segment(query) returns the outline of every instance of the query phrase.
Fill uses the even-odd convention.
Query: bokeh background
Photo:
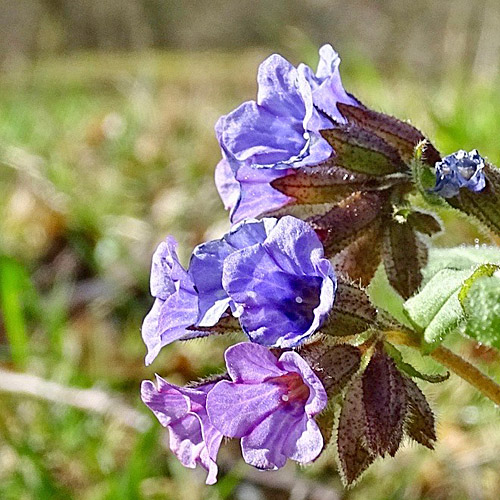
[[[500,4],[495,0],[349,0],[0,0],[0,499],[17,499],[279,500],[498,499],[500,495],[500,416],[498,410],[454,377],[441,386],[422,385],[437,413],[439,442],[435,453],[408,443],[394,459],[378,460],[362,481],[348,492],[342,489],[332,453],[326,454],[312,467],[300,469],[291,464],[279,472],[262,474],[241,463],[236,443],[229,443],[220,454],[220,479],[216,487],[204,487],[204,472],[184,469],[166,448],[163,430],[138,399],[140,381],[157,373],[178,384],[220,370],[223,350],[233,339],[218,338],[175,344],[163,351],[152,367],[144,368],[140,324],[152,302],[148,290],[149,259],[157,243],[169,232],[178,239],[184,263],[194,245],[224,233],[229,223],[213,184],[213,172],[220,155],[212,129],[218,117],[256,94],[256,66],[270,53],[279,52],[294,62],[316,63],[319,44],[331,42],[341,54],[344,85],[370,107],[410,120],[427,134],[443,153],[475,148],[498,164],[500,157]],[[472,244],[490,240],[464,221],[443,213],[448,230],[435,241],[439,245]],[[498,354],[456,337],[453,346],[494,376],[500,375]],[[428,361],[426,370],[441,370]]]

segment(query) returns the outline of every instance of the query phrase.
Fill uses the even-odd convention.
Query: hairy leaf
[[[462,303],[466,314],[465,333],[470,336],[487,345],[500,348],[500,278],[495,276],[478,278],[471,284],[463,298]]]
[[[382,235],[382,225],[381,221],[375,221],[365,228],[359,231],[356,238],[342,250],[331,259],[337,273],[347,277],[353,281],[359,281],[364,288],[370,284],[381,261]]]
[[[386,354],[382,345],[378,345],[362,377],[363,399],[366,416],[367,445],[373,453],[382,456],[388,453],[393,457],[397,451],[403,435],[403,426],[407,404],[404,380],[397,368],[393,359]]]
[[[479,192],[472,192],[467,189],[461,189],[459,195],[453,198],[447,199],[450,204],[468,214],[473,216],[498,235],[500,235],[500,170],[490,164],[486,164],[484,170],[487,181],[485,189]]]
[[[426,143],[421,159],[432,166],[437,162],[441,160],[440,154],[418,129],[409,124],[391,116],[362,107],[354,106],[338,102],[337,106],[339,110],[349,122],[355,124],[362,129],[370,131],[377,135],[394,148],[398,150],[404,161],[408,162],[413,158],[415,147],[425,139]]]
[[[404,427],[407,435],[419,443],[433,450],[436,439],[434,415],[424,395],[415,383],[410,379],[404,376],[404,383],[408,405],[408,409]]]
[[[336,395],[342,390],[352,377],[359,370],[361,359],[361,352],[359,348],[348,344],[334,345],[328,345],[320,341],[304,346],[300,353],[318,375],[320,377],[329,397]]]
[[[385,232],[383,246],[383,259],[384,265],[389,282],[400,295],[406,299],[413,295],[420,285],[422,281],[422,275],[421,268],[426,264],[427,258],[427,248],[416,234],[411,225],[405,222],[401,223],[395,220],[390,220],[385,228]]]
[[[395,149],[374,133],[363,129],[354,124],[348,125],[341,125],[332,129],[322,130],[321,134],[330,144],[334,150],[336,164],[351,170],[371,175],[385,175],[398,172],[403,172],[408,169],[401,159],[397,150]]]
[[[464,315],[461,305],[458,299],[458,294],[465,280],[470,276],[471,271],[445,269],[440,271],[421,289],[419,293],[405,302],[404,309],[414,325],[423,332],[426,342],[437,345],[447,334],[458,326],[463,319]]]
[[[492,246],[461,246],[452,248],[431,248],[429,252],[429,259],[428,264],[423,271],[425,283],[427,281],[439,271],[443,269],[470,270],[480,265],[490,263],[500,265],[500,248]]]
[[[186,329],[194,333],[192,338],[196,338],[196,334],[201,337],[211,334],[217,334],[221,335],[223,334],[238,333],[242,331],[238,319],[228,314],[224,315],[216,325],[211,326],[207,327],[195,326],[191,326]]]
[[[350,386],[344,401],[339,419],[337,435],[337,449],[340,466],[341,476],[345,485],[349,486],[355,482],[374,460],[376,455],[369,451],[365,443],[366,427],[366,418],[363,401],[363,390],[362,383],[360,378],[356,378]]]
[[[330,159],[325,162],[312,168],[308,167],[298,168],[288,175],[277,179],[272,182],[272,187],[288,196],[295,198],[295,203],[300,204],[338,203],[355,191],[361,191],[382,190],[401,183],[408,182],[408,178],[402,174],[398,174],[376,177],[353,172],[335,164],[335,159]]]
[[[339,252],[358,237],[360,231],[366,227],[371,223],[382,213],[388,194],[384,191],[373,191],[371,192],[355,192],[334,207],[327,213],[323,215],[312,217],[307,220],[317,232],[324,245],[326,255],[331,256]]]
[[[321,327],[321,331],[327,335],[338,336],[355,335],[364,332],[372,326],[377,316],[377,312],[365,290],[354,284],[339,279],[335,300],[335,305],[326,323]]]

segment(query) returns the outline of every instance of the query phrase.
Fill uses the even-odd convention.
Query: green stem
[[[435,350],[430,353],[431,357],[470,384],[496,404],[500,406],[500,385],[483,373],[473,365],[464,359],[443,346],[438,346]],[[419,349],[420,347],[418,340],[409,332],[403,330],[395,329],[385,331],[386,336],[389,341],[395,344],[404,345],[414,348]]]

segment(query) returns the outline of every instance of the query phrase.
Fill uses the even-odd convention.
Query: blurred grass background
[[[223,350],[233,339],[213,339],[174,344],[163,351],[152,367],[144,368],[140,324],[152,302],[148,289],[150,258],[157,243],[168,233],[176,235],[184,263],[194,245],[222,234],[229,225],[213,184],[213,170],[220,156],[212,129],[218,117],[256,94],[256,67],[270,52],[279,51],[293,62],[316,64],[319,43],[331,42],[343,56],[342,75],[346,88],[371,107],[410,120],[427,134],[442,152],[476,148],[498,165],[500,118],[500,7],[495,1],[362,1],[277,1],[137,1],[5,0],[0,8],[0,370],[0,499],[68,499],[277,500],[498,499],[500,495],[500,417],[496,408],[454,377],[441,386],[423,386],[437,412],[439,441],[435,453],[408,444],[395,458],[377,462],[357,487],[343,492],[332,454],[325,454],[314,467],[300,469],[290,464],[280,472],[262,474],[242,464],[235,442],[222,449],[219,484],[205,488],[203,471],[185,470],[166,449],[162,429],[138,400],[139,382],[157,373],[178,384],[220,369]],[[489,241],[466,222],[443,213],[448,231],[435,242],[442,246]],[[462,338],[454,346],[488,372],[499,376],[499,355],[486,349],[474,349]],[[105,394],[119,399],[110,412]],[[65,393],[60,387],[95,391]],[[440,370],[430,362],[424,368]]]

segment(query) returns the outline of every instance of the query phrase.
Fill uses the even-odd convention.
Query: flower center
[[[271,381],[280,385],[283,391],[281,397],[281,401],[285,404],[299,403],[303,406],[309,397],[310,391],[309,387],[304,382],[300,374],[291,372],[285,375],[271,378]]]

